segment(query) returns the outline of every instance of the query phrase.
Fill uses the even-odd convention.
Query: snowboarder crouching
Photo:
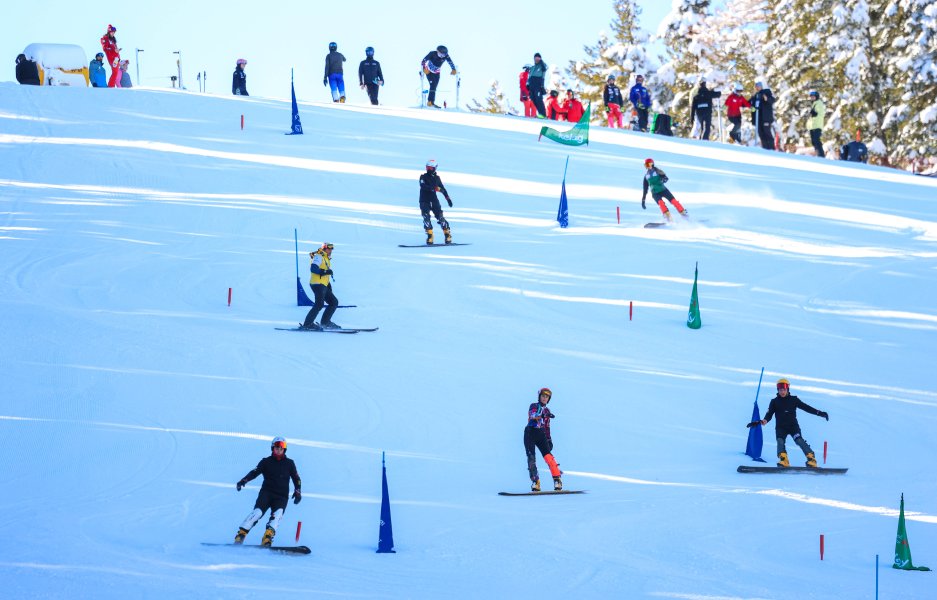
[[[825,412],[815,409],[789,393],[789,380],[782,378],[777,381],[777,395],[771,401],[764,419],[760,421],[760,425],[766,425],[776,414],[776,432],[778,463],[778,467],[790,467],[785,445],[786,438],[790,435],[805,454],[807,460],[806,467],[818,467],[813,450],[802,436],[796,413],[797,408],[829,420],[829,415]],[[748,426],[758,425],[757,421]]]
[[[262,474],[263,482],[254,505],[254,510],[245,518],[235,537],[234,544],[241,544],[250,530],[262,517],[267,510],[271,511],[261,543],[262,546],[271,546],[279,523],[285,511],[289,497],[289,481],[292,480],[294,487],[292,497],[295,505],[301,501],[301,481],[293,460],[285,456],[287,444],[285,439],[278,436],[271,443],[271,455],[260,460],[257,466],[235,484],[238,492],[250,481]]]
[[[647,170],[644,177],[643,182],[642,209],[646,209],[646,198],[649,188],[653,198],[659,207],[667,221],[671,223],[672,219],[664,199],[669,200],[682,216],[687,217],[687,211],[673,195],[665,185],[669,179],[663,171],[655,166],[653,159],[647,158],[644,163]]]
[[[539,449],[541,454],[548,465],[554,481],[554,491],[562,490],[561,472],[555,458],[552,454],[553,443],[549,432],[550,419],[556,417],[547,406],[553,396],[550,388],[541,388],[538,393],[538,400],[530,405],[528,411],[528,422],[524,432],[524,445],[527,458],[529,475],[532,483],[531,490],[538,493],[541,489],[535,450]]]

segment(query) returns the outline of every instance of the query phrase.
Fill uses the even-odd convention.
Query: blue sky
[[[14,58],[31,42],[74,43],[83,46],[90,60],[100,48],[98,41],[108,23],[114,23],[123,57],[131,60],[130,73],[136,84],[135,48],[140,48],[140,78],[145,86],[168,87],[176,68],[174,51],[182,51],[183,75],[187,89],[198,90],[197,72],[206,72],[208,93],[230,94],[232,72],[237,58],[248,59],[248,91],[253,95],[288,97],[290,69],[294,67],[298,98],[308,101],[327,101],[331,98],[322,81],[324,59],[329,41],[335,41],[348,60],[345,68],[349,102],[367,102],[365,93],[356,86],[358,64],[364,57],[364,47],[374,46],[387,82],[381,93],[382,103],[403,106],[419,104],[419,62],[427,52],[444,43],[462,73],[461,103],[486,97],[492,79],[498,79],[516,102],[517,76],[522,66],[539,50],[548,64],[566,67],[568,61],[584,57],[581,46],[595,43],[599,31],[606,30],[613,15],[612,0],[590,0],[567,4],[569,10],[559,10],[542,2],[529,1],[509,3],[489,1],[433,3],[411,0],[388,2],[314,2],[295,0],[262,3],[243,0],[194,2],[173,0],[116,3],[113,7],[62,0],[41,0],[40,5],[19,2],[6,7],[0,29],[0,41],[9,65],[2,78],[14,81]],[[642,0],[642,26],[652,32],[669,10],[669,2]],[[440,97],[451,103],[455,95],[455,78],[445,74],[440,86]]]

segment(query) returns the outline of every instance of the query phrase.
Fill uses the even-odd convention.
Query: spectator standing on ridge
[[[538,118],[546,118],[546,109],[543,100],[543,95],[545,92],[545,81],[547,69],[547,64],[543,61],[539,52],[534,54],[534,63],[530,68],[527,83],[530,99],[536,109]]]
[[[347,59],[337,51],[337,42],[329,42],[329,52],[325,59],[325,66],[323,84],[330,87],[333,102],[339,103],[344,103],[346,99],[345,92],[345,85],[343,75],[343,64]]]
[[[536,114],[536,108],[530,98],[530,94],[528,90],[529,71],[533,65],[526,64],[519,75],[520,100],[524,106],[524,117],[534,117]]]
[[[435,51],[430,51],[424,58],[421,63],[423,71],[429,83],[429,90],[427,98],[427,106],[439,108],[435,102],[436,90],[440,80],[442,66],[444,62],[448,62],[453,76],[458,74],[457,68],[449,55],[447,47],[443,45],[438,45]]]
[[[808,126],[811,141],[818,157],[825,157],[825,154],[820,136],[824,125],[824,121],[826,110],[825,103],[821,100],[817,91],[813,90],[808,93],[812,101]]]
[[[748,100],[753,109],[752,116],[752,121],[764,149],[775,150],[775,142],[773,132],[774,117],[773,110],[775,99],[770,89],[766,87],[763,82],[759,81],[755,83],[756,93]]]
[[[584,114],[584,108],[579,100],[575,98],[575,94],[572,89],[568,89],[566,99],[564,102],[564,107],[566,111],[566,117],[569,122],[578,123]]]
[[[103,65],[104,56],[103,52],[98,52],[93,60],[89,63],[89,77],[92,87],[107,87],[107,79],[106,72]]]
[[[378,98],[379,88],[384,85],[384,80],[380,63],[374,59],[374,48],[369,46],[365,50],[366,58],[359,65],[358,75],[361,88],[366,90],[370,101],[372,105],[378,105]]]
[[[117,87],[119,83],[120,71],[119,65],[120,63],[120,49],[117,45],[116,35],[116,27],[109,24],[105,34],[100,40],[103,52],[105,53],[108,63],[111,68],[111,74],[108,83],[108,87]]]
[[[129,69],[129,59],[125,59],[120,62],[120,68],[121,74],[119,82],[119,87],[124,88],[132,88],[132,82],[128,71]]]
[[[708,89],[705,77],[701,79],[698,90],[692,99],[691,114],[691,122],[694,117],[699,121],[701,129],[700,135],[700,139],[709,140],[712,122],[713,100],[721,96],[721,92]]]
[[[550,90],[550,98],[546,106],[548,119],[557,120],[566,121],[566,111],[558,100],[559,94],[558,90]]]
[[[246,86],[246,75],[245,68],[247,64],[247,60],[242,58],[236,60],[236,67],[233,73],[232,88],[232,94],[234,95],[249,96]]]
[[[725,105],[727,108],[727,118],[733,127],[728,136],[736,143],[741,144],[741,135],[740,135],[742,115],[741,110],[744,107],[751,108],[751,104],[741,93],[743,90],[741,83],[736,83],[733,92],[729,94],[725,101]]]
[[[635,83],[632,87],[629,94],[629,98],[638,116],[638,129],[643,132],[648,132],[648,124],[649,108],[651,104],[651,95],[647,88],[643,86],[644,80],[643,75],[637,74],[635,78]]]
[[[622,124],[623,116],[621,112],[621,107],[623,103],[623,98],[620,90],[615,84],[615,79],[613,75],[608,76],[606,85],[603,92],[603,100],[606,106],[608,126],[622,128]]]

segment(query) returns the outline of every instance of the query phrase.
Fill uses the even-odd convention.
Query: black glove
[[[646,202],[645,198],[642,198],[641,203],[642,209],[646,209]]]
[[[328,77],[324,77],[323,81],[323,85],[328,85]]]
[[[823,411],[819,411],[818,414],[818,416],[823,418],[827,421],[829,421],[829,414]]]
[[[333,271],[330,269],[326,269],[320,272],[322,273],[320,274],[328,276],[333,274]]]
[[[811,109],[810,114],[812,117],[816,117],[817,115],[817,113],[815,109]]]
[[[236,485],[237,492],[238,490],[239,492],[242,488],[246,486],[246,482],[242,479],[243,480],[238,481]]]
[[[446,199],[449,207],[451,207],[453,206],[453,202],[452,202],[451,198],[447,197]]]
[[[296,489],[293,494],[292,496],[293,498],[294,504],[298,504],[301,500],[301,493],[299,489]]]

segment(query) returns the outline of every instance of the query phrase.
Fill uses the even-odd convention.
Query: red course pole
[[[228,304],[229,308],[231,306],[232,296],[232,288],[229,287],[228,292]]]
[[[824,535],[820,533],[820,559],[822,562],[824,555]]]
[[[823,460],[823,464],[826,464],[827,460],[827,457],[828,445],[827,441],[824,441]]]
[[[241,130],[245,129],[244,128],[244,116],[242,113],[241,118]]]
[[[630,322],[633,318],[633,301],[629,301],[629,320]]]
[[[620,208],[618,205],[616,208],[617,220],[618,224],[620,224]]]
[[[295,540],[298,543],[300,536],[300,534],[302,523],[301,521],[298,521],[297,526]]]

